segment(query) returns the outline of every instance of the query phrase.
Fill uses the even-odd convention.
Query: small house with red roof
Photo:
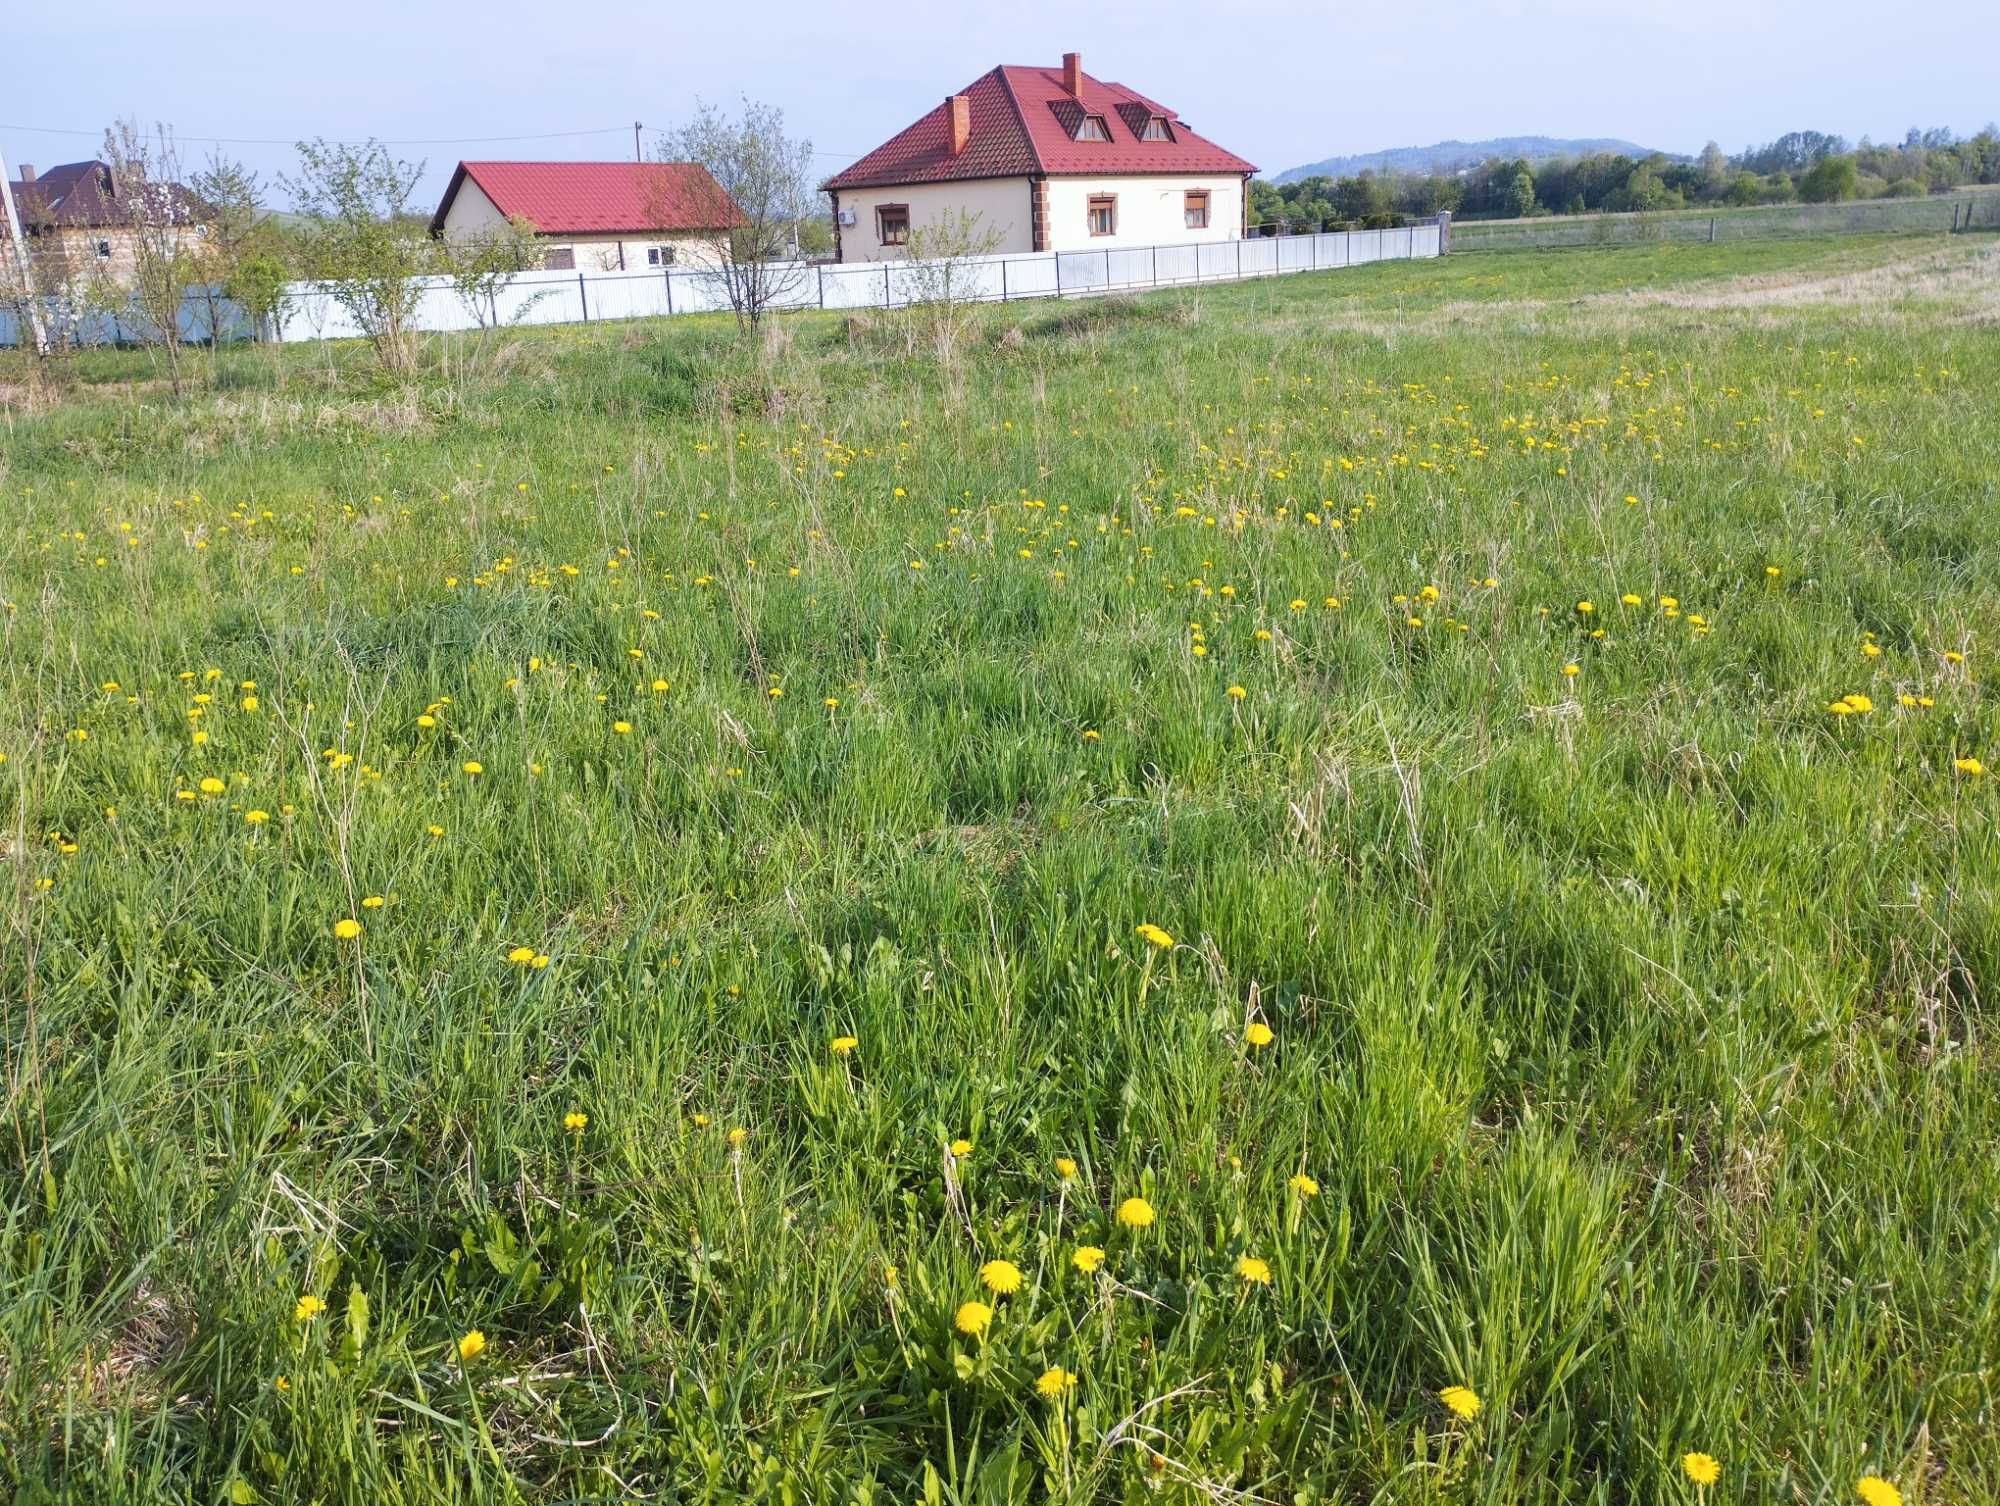
[[[432,235],[461,241],[489,234],[508,221],[525,222],[542,246],[544,268],[589,271],[648,270],[677,265],[715,264],[731,229],[745,223],[740,209],[705,168],[695,163],[460,161],[429,225]]]
[[[838,255],[842,262],[887,260],[907,256],[913,229],[971,215],[996,252],[1067,251],[1236,239],[1244,233],[1250,163],[1195,132],[1175,111],[1123,85],[1086,75],[1073,51],[1056,67],[998,66],[822,185],[833,199]]]

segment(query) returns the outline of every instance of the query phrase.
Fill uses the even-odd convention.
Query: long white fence
[[[950,296],[963,300],[998,301],[1071,296],[1245,279],[1348,267],[1384,260],[1434,258],[1441,252],[1442,221],[1427,221],[1406,227],[1166,245],[996,255],[965,259],[950,266]],[[413,327],[426,331],[603,321],[728,311],[730,299],[721,274],[696,267],[620,272],[530,271],[508,278],[481,306],[462,295],[445,276],[421,278]],[[797,264],[776,271],[771,285],[782,290],[772,306],[789,309],[859,310],[895,308],[940,297],[946,269],[939,263],[889,261],[877,263]],[[288,342],[356,337],[362,332],[335,298],[319,283],[288,284],[279,315],[264,334]],[[188,339],[206,340],[213,325],[224,341],[249,335],[248,323],[231,307],[217,317],[209,297],[190,297],[180,324]],[[144,331],[130,320],[98,313],[67,326],[75,343],[138,343]],[[0,344],[14,344],[15,330],[10,312],[0,309]]]

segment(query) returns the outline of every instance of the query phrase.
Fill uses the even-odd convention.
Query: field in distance
[[[13,902],[0,958],[0,1488],[19,1501],[1550,1502],[1986,1503],[2000,1497],[2000,1171],[1991,1002],[2000,977],[1994,654],[2000,651],[2000,243],[1978,235],[1483,254],[1121,300],[984,309],[955,355],[927,318],[800,316],[752,343],[705,319],[437,343],[415,385],[381,386],[356,349],[225,350],[175,405],[143,353],[85,355],[53,405],[1,366],[0,785]]]

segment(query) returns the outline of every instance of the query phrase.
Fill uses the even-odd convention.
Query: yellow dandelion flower
[[[990,1326],[994,1315],[991,1306],[975,1300],[965,1302],[958,1307],[954,1315],[954,1325],[959,1332],[974,1337],[983,1336]]]
[[[564,1116],[563,1125],[566,1130],[572,1133],[581,1133],[587,1126],[589,1122],[589,1116],[582,1111],[572,1110]]]
[[[294,1310],[295,1321],[308,1322],[324,1311],[324,1302],[316,1295],[309,1293],[298,1297]]]
[[[1438,1394],[1441,1402],[1462,1420],[1471,1420],[1477,1416],[1481,1408],[1481,1400],[1475,1392],[1461,1384],[1444,1387]]]
[[[270,813],[262,809],[252,809],[244,813],[245,824],[258,825],[268,822]]]
[[[1954,767],[1957,772],[1970,777],[1980,776],[1984,771],[1984,766],[1978,758],[1969,756],[1954,759]]]
[[[1690,1481],[1704,1488],[1715,1484],[1719,1477],[1720,1469],[1719,1461],[1707,1453],[1692,1451],[1683,1454],[1679,1462],[1681,1470]]]
[[[1855,1489],[1857,1494],[1866,1506],[1902,1506],[1902,1496],[1897,1487],[1888,1481],[1876,1475],[1867,1475],[1857,1481]]]
[[[1147,942],[1152,947],[1163,950],[1171,947],[1175,944],[1172,935],[1156,925],[1146,923],[1138,926],[1135,933]]]
[[[1230,685],[1225,692],[1230,699],[1239,701],[1245,699],[1248,691],[1241,685]]]
[[[740,1148],[747,1139],[749,1131],[744,1127],[739,1126],[729,1129],[726,1138],[727,1144],[733,1149]]]
[[[997,1295],[1008,1295],[1019,1291],[1024,1283],[1024,1276],[1018,1266],[1006,1259],[995,1259],[981,1265],[979,1273],[982,1284]]]
[[[1287,1185],[1289,1189],[1302,1199],[1319,1195],[1320,1187],[1316,1180],[1308,1174],[1301,1172],[1295,1174],[1288,1179]]]
[[[1271,1044],[1275,1037],[1271,1027],[1263,1021],[1252,1021],[1244,1030],[1244,1039],[1253,1048],[1260,1049]]]
[[[359,921],[351,917],[337,920],[333,927],[333,933],[336,938],[342,940],[354,940],[362,934],[362,927]]]
[[[507,954],[506,959],[510,965],[521,967],[531,966],[535,955],[534,948],[523,945],[512,948]]]
[[[1239,1257],[1235,1264],[1235,1273],[1248,1285],[1270,1285],[1272,1278],[1271,1270],[1267,1261],[1261,1258],[1244,1255]]]
[[[1076,1374],[1058,1366],[1051,1366],[1036,1379],[1035,1388],[1039,1396],[1047,1400],[1056,1400],[1076,1386],[1079,1378]]]
[[[1074,1268],[1085,1274],[1094,1273],[1102,1264],[1107,1255],[1103,1248],[1092,1245],[1079,1246],[1073,1253],[1071,1263]]]
[[[1074,1159],[1067,1157],[1057,1157],[1054,1163],[1055,1168],[1060,1178],[1067,1181],[1075,1179],[1078,1173],[1078,1166]]]
[[[859,1043],[857,1038],[851,1035],[844,1035],[834,1038],[829,1044],[829,1049],[837,1056],[848,1056],[857,1049]]]
[[[468,1362],[478,1357],[487,1348],[487,1339],[481,1330],[473,1329],[466,1333],[457,1342],[456,1349],[460,1362]]]
[[[477,777],[484,773],[483,764],[476,760],[466,760],[462,765],[462,772],[468,776]]]
[[[1135,1230],[1145,1229],[1155,1221],[1155,1210],[1149,1202],[1135,1195],[1122,1201],[1116,1211],[1116,1219],[1121,1226]]]
[[[207,776],[199,781],[198,789],[204,794],[214,795],[223,793],[227,786],[223,780],[214,776]]]

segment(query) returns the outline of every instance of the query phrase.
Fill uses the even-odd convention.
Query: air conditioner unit
[[[850,209],[840,209],[836,215],[836,222],[843,226],[853,226],[856,222],[855,212]]]

